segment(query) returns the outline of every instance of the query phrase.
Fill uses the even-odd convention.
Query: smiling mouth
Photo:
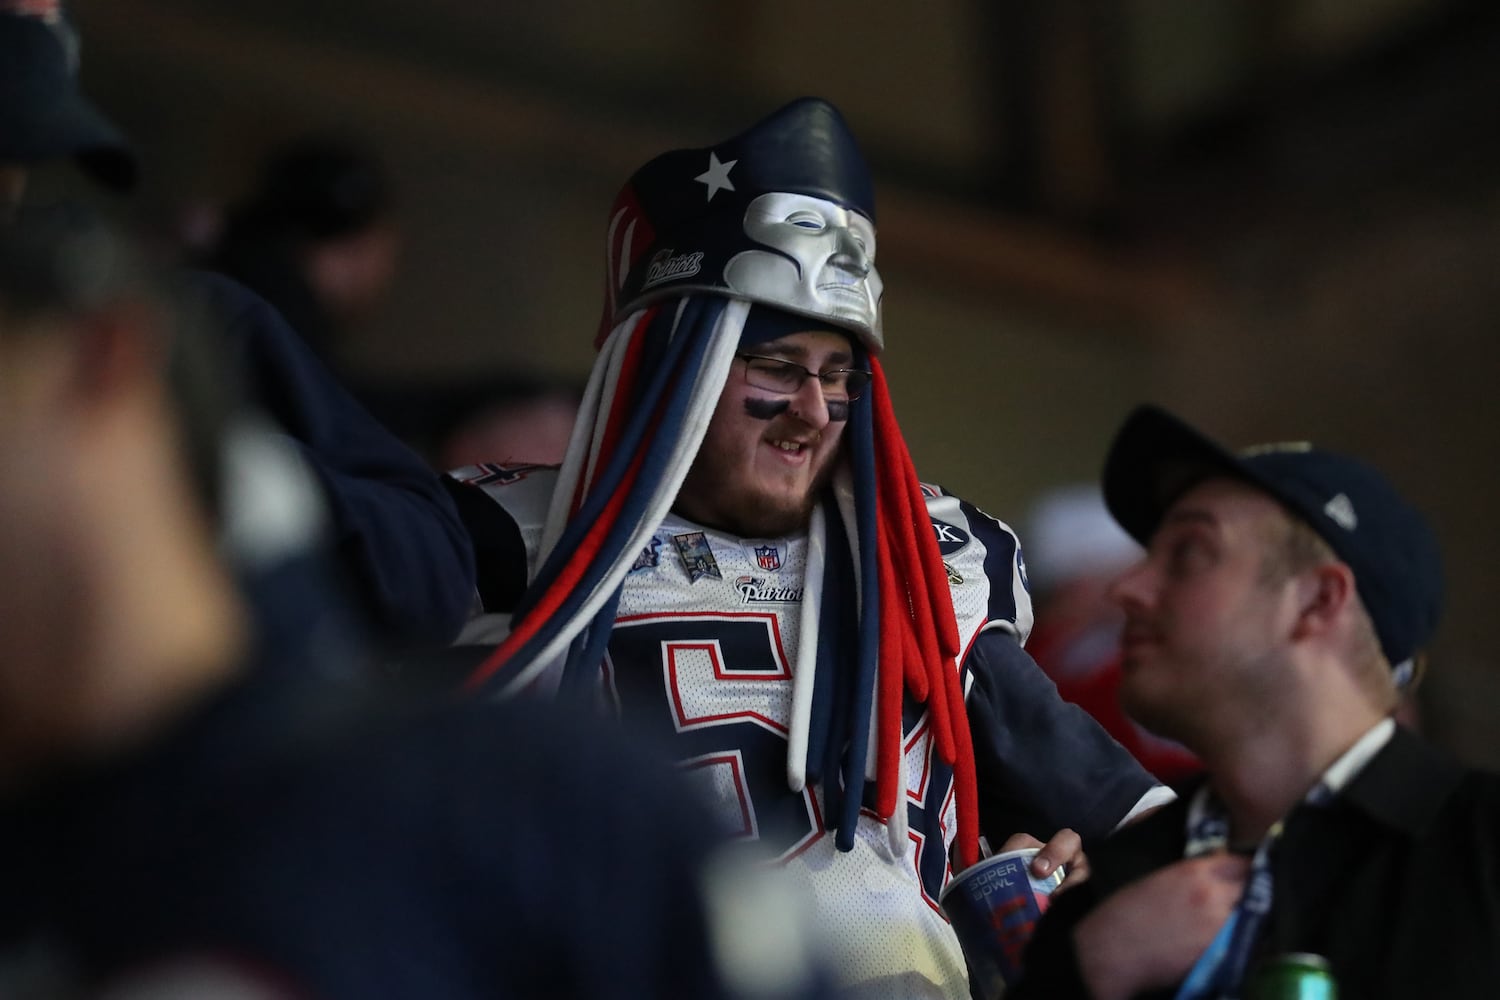
[[[778,459],[789,464],[799,465],[809,460],[813,452],[815,442],[809,441],[798,441],[786,439],[769,439],[764,442],[776,455]]]

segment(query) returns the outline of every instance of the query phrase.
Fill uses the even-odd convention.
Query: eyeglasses
[[[739,353],[735,357],[746,362],[745,381],[753,387],[781,394],[796,394],[807,378],[816,378],[826,399],[856,400],[868,386],[873,374],[867,370],[851,368],[838,368],[817,372],[797,363],[778,358]]]

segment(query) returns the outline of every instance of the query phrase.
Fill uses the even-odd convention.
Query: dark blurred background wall
[[[843,108],[876,167],[891,381],[919,471],[1011,521],[1046,486],[1094,477],[1111,431],[1135,401],[1158,400],[1234,443],[1307,436],[1360,453],[1387,469],[1432,514],[1450,558],[1451,600],[1422,704],[1428,730],[1468,759],[1500,766],[1500,653],[1487,625],[1500,598],[1500,556],[1492,527],[1500,433],[1490,338],[1500,309],[1500,4],[1443,0],[871,0],[508,4],[468,0],[259,0],[76,0],[86,87],[140,142],[147,182],[131,213],[165,243],[183,238],[247,188],[267,147],[313,128],[355,131],[381,153],[394,181],[404,248],[385,309],[338,348],[339,362],[361,379],[439,383],[460,376],[521,371],[569,379],[586,373],[597,314],[604,213],[628,172],[659,150],[721,139],[795,95],[819,93]]]

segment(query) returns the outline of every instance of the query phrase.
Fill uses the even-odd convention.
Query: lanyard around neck
[[[1283,821],[1277,821],[1267,832],[1255,849],[1243,892],[1235,907],[1211,943],[1188,974],[1176,996],[1176,1000],[1233,1000],[1238,997],[1255,945],[1272,905],[1273,885],[1272,858],[1283,829]],[[1185,857],[1196,857],[1228,848],[1229,823],[1228,810],[1206,784],[1195,794],[1189,808]],[[1325,804],[1334,792],[1321,780],[1303,800],[1311,804]]]

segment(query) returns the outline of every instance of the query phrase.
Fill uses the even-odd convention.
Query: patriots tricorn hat
[[[135,182],[137,167],[135,155],[123,135],[82,95],[77,86],[77,37],[61,12],[58,0],[0,0],[0,160],[29,165],[70,156],[95,179],[118,191],[128,190]]]
[[[1163,409],[1147,405],[1132,411],[1117,434],[1105,460],[1103,487],[1107,507],[1127,532],[1146,545],[1170,506],[1195,484],[1212,477],[1225,476],[1244,481],[1268,493],[1315,532],[1353,572],[1360,597],[1371,618],[1384,654],[1402,682],[1410,676],[1412,658],[1432,637],[1444,602],[1440,547],[1425,518],[1402,498],[1382,474],[1361,460],[1299,442],[1256,446],[1231,452]]]
[[[869,168],[841,113],[825,100],[808,97],[790,103],[738,135],[704,148],[672,150],[657,156],[636,171],[619,194],[611,211],[607,239],[607,291],[599,340],[631,312],[657,301],[703,291],[762,303],[851,332],[871,351],[881,350],[880,279],[874,268],[874,194]]]

